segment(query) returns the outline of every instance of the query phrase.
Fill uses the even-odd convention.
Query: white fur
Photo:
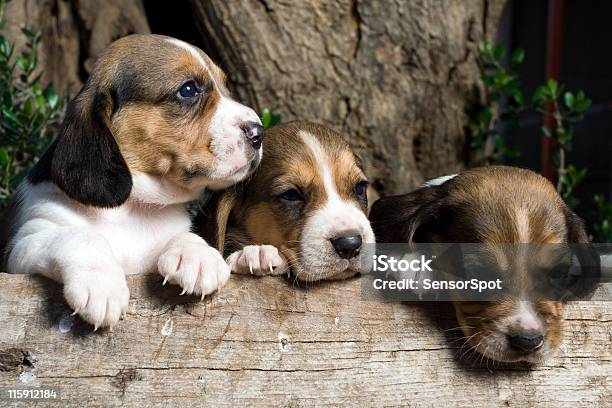
[[[326,203],[306,221],[301,238],[301,252],[302,264],[316,271],[317,276],[309,276],[313,274],[307,270],[301,271],[301,280],[319,280],[343,273],[348,269],[355,271],[361,271],[365,263],[362,259],[369,260],[375,240],[374,235],[367,217],[354,201],[342,199],[337,191],[333,175],[329,157],[315,136],[305,131],[300,131],[299,135],[307,147],[317,159],[318,167],[318,172],[322,179],[326,195]],[[350,260],[343,259],[337,256],[331,244],[330,239],[348,233],[360,234],[362,238],[362,250],[360,255]]]
[[[246,139],[240,126],[249,122],[261,123],[260,119],[254,110],[233,100],[223,92],[223,87],[218,82],[216,76],[212,73],[208,63],[197,49],[189,44],[177,39],[166,39],[172,44],[190,53],[208,73],[213,82],[215,87],[220,93],[220,99],[213,114],[208,131],[212,138],[211,149],[216,159],[213,166],[215,170],[207,181],[208,187],[215,189],[222,189],[234,184],[246,177],[252,168],[250,166],[254,157],[259,162],[262,156],[262,149],[253,150]]]
[[[547,357],[550,351],[545,342],[542,347],[531,353],[514,353],[508,344],[507,334],[514,333],[542,331],[544,326],[541,316],[537,313],[532,302],[523,300],[520,300],[515,302],[516,306],[514,312],[501,321],[496,325],[496,329],[487,334],[473,349],[486,356],[506,362],[523,361],[534,363],[539,362]]]
[[[101,209],[83,205],[69,198],[54,183],[46,182],[34,185],[24,181],[18,193],[18,217],[13,227],[16,232],[9,245],[8,271],[14,273],[36,273],[44,275],[64,284],[64,295],[69,305],[95,327],[114,325],[127,310],[129,294],[125,278],[126,274],[158,271],[165,279],[182,287],[183,292],[203,296],[220,288],[228,281],[230,270],[220,254],[201,238],[190,232],[191,222],[183,203],[197,199],[206,188],[224,188],[244,179],[261,159],[261,149],[255,150],[249,146],[240,126],[247,121],[261,123],[255,112],[223,95],[213,114],[210,127],[212,151],[216,158],[213,173],[206,178],[194,178],[188,188],[181,188],[162,178],[143,174],[132,174],[133,186],[129,199],[117,208]],[[206,61],[195,48],[179,40],[167,40],[189,52],[211,73]],[[217,88],[216,77],[211,74]]]
[[[423,183],[423,187],[428,187],[437,186],[441,185],[457,176],[457,174],[453,174],[449,175],[443,176],[429,180]]]
[[[214,75],[211,74],[210,68],[208,64],[197,49],[191,45],[181,40],[174,38],[169,38],[165,40],[190,53],[192,57],[194,57],[200,64],[209,74],[215,86],[218,88],[219,86]]]
[[[224,188],[241,180],[249,173],[254,154],[258,163],[262,158],[262,148],[254,152],[239,125],[248,122],[254,122],[261,124],[260,120],[253,110],[222,95],[208,129],[212,137],[211,149],[217,160],[214,166],[215,170],[210,176],[213,182],[212,188]]]
[[[528,211],[525,207],[520,207],[515,210],[516,220],[516,224],[518,232],[518,243],[530,243],[530,229]]]
[[[289,273],[289,267],[285,259],[279,253],[276,247],[269,245],[248,245],[241,250],[234,252],[227,258],[227,262],[233,272],[240,274],[252,274],[257,276],[268,275],[279,275]]]
[[[67,197],[55,184],[48,182],[32,185],[26,182],[19,188],[19,215],[15,225],[17,232],[9,246],[8,271],[14,273],[39,273],[64,284],[64,294],[69,305],[85,319],[95,326],[111,326],[119,320],[121,314],[126,312],[129,294],[125,279],[126,274],[157,271],[158,259],[166,259],[177,254],[184,258],[183,269],[160,268],[159,272],[183,287],[186,292],[201,295],[207,294],[224,285],[229,275],[229,269],[218,252],[207,245],[203,239],[190,232],[190,219],[182,204],[159,205],[140,202],[132,198],[119,207],[110,209],[99,209],[83,205]],[[172,276],[176,272],[185,272],[185,266],[197,262],[202,266],[203,275],[198,286],[191,285],[191,281]],[[134,177],[137,186],[140,182],[138,177]],[[161,190],[160,197],[169,192]]]

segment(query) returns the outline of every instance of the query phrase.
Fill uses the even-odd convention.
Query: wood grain
[[[72,322],[58,285],[43,278],[0,274],[0,387],[25,386],[59,386],[62,406],[236,406],[251,405],[300,406],[324,405],[365,406],[441,406],[611,406],[612,313],[609,302],[583,302],[570,305],[566,310],[567,325],[563,347],[546,364],[535,367],[519,366],[494,367],[491,362],[479,364],[478,359],[462,357],[460,334],[450,329],[457,325],[449,304],[383,303],[361,300],[360,280],[328,283],[302,289],[283,279],[234,276],[222,293],[203,300],[179,296],[177,287],[161,287],[157,275],[130,276],[131,297],[129,314],[113,331],[91,332],[91,327],[77,319]]]

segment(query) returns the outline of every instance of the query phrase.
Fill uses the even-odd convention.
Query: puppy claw
[[[204,297],[226,284],[230,274],[229,268],[218,251],[205,243],[201,238],[191,234],[173,239],[168,245],[165,251],[158,259],[158,272],[165,277],[164,281],[180,286],[182,290],[179,295],[192,295]]]
[[[164,277],[164,279],[162,283],[162,286],[165,286],[168,280],[168,276]]]
[[[69,269],[66,273],[63,290],[65,298],[69,306],[73,309],[72,316],[78,315],[85,321],[91,324],[94,332],[102,328],[116,325],[120,318],[122,311],[128,309],[129,292],[123,271],[120,267],[109,263],[103,270],[97,268]]]
[[[257,276],[270,275],[278,275],[283,274],[288,266],[286,261],[279,253],[277,248],[271,245],[248,245],[241,250],[233,253],[225,260],[230,267],[232,272],[240,274],[249,274]]]

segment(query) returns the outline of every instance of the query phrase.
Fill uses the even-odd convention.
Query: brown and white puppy
[[[375,239],[365,212],[367,207],[367,180],[358,160],[342,137],[331,129],[310,122],[291,122],[266,130],[266,151],[260,166],[249,180],[234,191],[227,191],[218,199],[216,210],[208,211],[209,216],[216,213],[218,229],[216,233],[221,251],[228,255],[227,260],[233,272],[259,275],[293,273],[297,279],[308,282],[349,277],[361,271],[367,244],[373,244]]]
[[[177,39],[155,35],[133,35],[118,40],[106,49],[99,58],[88,81],[69,106],[60,136],[49,148],[19,189],[8,225],[7,270],[13,273],[39,273],[64,284],[64,296],[72,309],[96,328],[115,324],[127,309],[129,294],[124,275],[157,270],[166,280],[181,285],[183,292],[204,296],[223,286],[228,280],[230,271],[220,253],[191,231],[191,221],[184,204],[199,197],[205,189],[219,189],[235,184],[251,174],[260,162],[263,131],[258,115],[251,109],[232,100],[226,87],[224,74],[202,51]]]
[[[589,243],[582,221],[566,206],[550,182],[532,171],[502,166],[493,166],[469,170],[462,173],[429,181],[424,186],[409,194],[381,199],[374,204],[370,216],[374,230],[379,242],[483,243],[498,249],[505,244]],[[507,362],[520,361],[537,362],[559,345],[562,337],[563,305],[560,301],[536,300],[528,294],[515,292],[518,296],[516,300],[481,302],[454,302],[457,318],[470,348],[493,360]],[[527,267],[539,259],[541,273],[555,267],[555,258],[549,254],[534,258],[534,254],[513,253],[496,250],[491,272],[509,275],[508,280],[518,292],[529,287]],[[588,253],[577,254],[581,262],[599,263],[597,258]]]

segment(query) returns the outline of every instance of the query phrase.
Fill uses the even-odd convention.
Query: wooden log
[[[564,343],[553,358],[538,367],[495,365],[464,357],[459,333],[449,329],[457,325],[450,305],[442,303],[384,303],[361,300],[360,279],[301,288],[284,279],[234,276],[221,292],[200,302],[193,298],[179,295],[178,287],[161,287],[158,275],[129,276],[131,292],[130,312],[113,332],[104,331],[93,333],[90,326],[72,316],[62,299],[60,286],[43,278],[0,273],[0,387],[59,387],[63,406],[219,406],[274,405],[286,406],[339,405],[384,406],[390,405],[509,406],[565,406],[570,405],[609,406],[611,394],[612,314],[609,302],[580,302],[569,305],[566,311],[567,322]]]

